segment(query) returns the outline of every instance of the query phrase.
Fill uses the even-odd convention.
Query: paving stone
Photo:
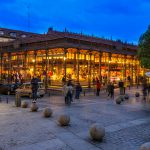
[[[133,88],[129,91],[128,89],[127,91],[131,98],[127,101],[125,101],[120,105],[116,105],[112,99],[107,100],[107,96],[104,92],[99,98],[93,95],[82,96],[80,100],[74,100],[70,107],[66,106],[64,103],[64,98],[60,96],[54,96],[50,97],[46,96],[42,99],[38,99],[39,111],[35,113],[31,113],[29,108],[25,109],[19,108],[14,107],[15,96],[9,96],[10,101],[8,105],[4,100],[0,105],[0,148],[3,148],[5,150],[26,150],[30,149],[37,150],[49,150],[53,149],[60,150],[123,150],[138,150],[141,145],[146,142],[150,142],[150,133],[149,135],[150,127],[149,128],[150,120],[150,105],[148,102],[144,102],[134,96],[135,91],[139,91],[142,90]],[[104,126],[106,130],[106,135],[102,142],[95,142],[90,139],[89,132],[89,127],[94,123],[98,123]],[[70,126],[66,127],[60,127],[57,123],[57,119],[60,114],[69,114],[71,119]],[[51,107],[54,112],[52,118],[46,118],[42,117],[42,110],[46,107]],[[115,98],[118,94],[118,90],[115,90]],[[24,100],[30,101],[30,99],[26,98],[21,98]],[[2,98],[5,99],[6,97]]]

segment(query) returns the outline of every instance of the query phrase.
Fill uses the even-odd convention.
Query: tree
[[[149,25],[147,31],[143,34],[141,36],[139,40],[138,49],[138,57],[140,58],[141,64],[143,67],[150,69],[150,27]]]

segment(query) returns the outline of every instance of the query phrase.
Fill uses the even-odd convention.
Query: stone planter
[[[70,122],[70,116],[68,115],[61,115],[60,117],[59,115],[58,121],[61,126],[68,126]]]
[[[90,131],[90,135],[92,139],[98,141],[102,141],[104,136],[105,136],[105,128],[98,124],[93,124],[90,128],[89,133]]]
[[[121,104],[122,100],[122,99],[123,98],[119,97],[117,98],[116,99],[116,104]]]
[[[148,143],[143,143],[145,144],[141,145],[140,150],[150,150],[150,142],[146,142]]]
[[[38,107],[36,103],[32,103],[31,106],[30,110],[31,108],[31,112],[37,112],[38,111]]]
[[[21,107],[24,108],[28,108],[28,102],[27,101],[23,101]]]
[[[49,107],[45,108],[43,112],[43,116],[47,118],[52,116],[52,112],[53,113],[51,108],[47,108]]]
[[[136,92],[135,95],[137,97],[141,96],[140,95],[139,92]]]

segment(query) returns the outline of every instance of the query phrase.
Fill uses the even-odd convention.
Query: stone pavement
[[[92,93],[82,96],[80,100],[75,100],[70,106],[66,106],[62,96],[46,96],[43,98],[38,100],[39,111],[34,113],[30,112],[30,108],[25,109],[21,108],[16,108],[14,105],[14,96],[2,96],[2,101],[0,104],[0,150],[88,150],[138,150],[141,144],[150,141],[150,104],[148,100],[146,101],[142,100],[142,96],[136,99],[134,95],[136,91],[141,91],[141,89],[132,88],[131,90],[126,92],[131,96],[129,100],[125,101],[119,105],[115,104],[115,100],[109,99],[104,91],[99,97],[94,96]],[[89,127],[94,123],[98,123],[105,127],[106,133],[104,140],[101,142],[96,142],[91,140],[89,134]],[[71,118],[70,126],[66,127],[60,127],[58,124],[57,119],[60,114],[69,114]],[[46,118],[42,117],[42,110],[48,106],[52,108],[53,112],[52,118]],[[115,92],[115,97],[119,94],[117,89]],[[21,98],[24,100],[31,101],[27,98]],[[9,104],[6,103],[7,97],[8,97]]]

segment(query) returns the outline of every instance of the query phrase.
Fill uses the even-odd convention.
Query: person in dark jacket
[[[113,83],[111,83],[110,86],[110,94],[111,98],[114,98],[114,88],[115,88]]]
[[[143,100],[146,100],[147,95],[147,91],[148,87],[146,81],[143,83],[143,90],[142,88],[143,94]]]
[[[76,88],[76,93],[75,98],[78,99],[79,99],[80,95],[81,91],[82,93],[82,88],[80,84],[81,83],[77,83]]]
[[[96,85],[97,93],[96,91],[96,96],[99,96],[101,85],[98,79]]]
[[[108,82],[107,86],[106,90],[107,88],[108,96],[112,95],[111,94],[111,82]]]
[[[121,80],[120,80],[118,85],[120,90],[120,95],[123,95],[124,93],[124,82]]]
[[[39,80],[36,76],[35,74],[31,80],[32,92],[33,103],[36,103],[37,97],[37,92],[39,87],[38,84]]]

